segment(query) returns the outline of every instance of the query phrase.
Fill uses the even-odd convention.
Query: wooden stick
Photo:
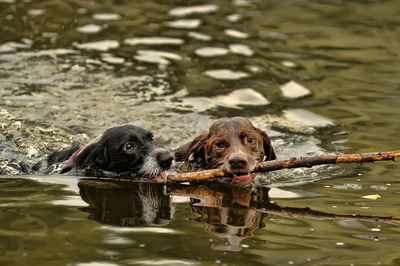
[[[343,163],[360,163],[387,160],[396,161],[396,157],[400,157],[400,150],[387,152],[358,153],[360,154],[323,155],[308,157],[301,157],[284,160],[265,161],[258,164],[255,168],[253,172],[266,172],[284,169],[287,168],[310,167],[317,165]],[[202,171],[176,174],[171,174],[167,176],[167,183],[187,182],[196,181],[202,181],[215,178],[222,177],[229,175],[230,174],[222,169],[211,169]]]

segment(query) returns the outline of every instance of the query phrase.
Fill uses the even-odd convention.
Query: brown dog
[[[235,117],[233,118],[226,118],[220,119],[211,125],[208,134],[203,134],[195,138],[190,142],[182,146],[175,150],[175,159],[178,161],[199,161],[203,167],[210,169],[217,168],[224,168],[228,173],[237,174],[245,174],[253,171],[258,162],[272,160],[276,159],[276,155],[267,134],[260,129],[254,127],[252,123],[247,119],[242,117]]]

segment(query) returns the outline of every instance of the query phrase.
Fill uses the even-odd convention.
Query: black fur
[[[125,126],[114,127],[106,130],[99,140],[93,142],[88,145],[73,159],[72,163],[64,166],[60,173],[65,173],[73,169],[86,169],[84,168],[96,169],[118,173],[125,172],[137,173],[141,172],[150,173],[153,175],[169,168],[172,162],[173,157],[169,152],[159,149],[156,150],[153,144],[152,133],[145,129],[132,125],[123,125]],[[78,149],[78,147],[74,147],[70,149],[56,152],[50,155],[47,159],[48,166],[53,164],[67,161]],[[146,160],[153,160],[148,165],[152,166],[157,169],[143,169]]]

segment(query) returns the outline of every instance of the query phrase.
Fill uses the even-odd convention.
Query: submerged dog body
[[[141,177],[151,178],[159,174],[170,167],[173,159],[172,155],[167,151],[163,149],[155,147],[153,143],[153,136],[151,132],[142,128],[132,125],[123,125],[125,126],[114,127],[107,130],[99,137],[95,139],[83,148],[76,147],[66,150],[56,152],[48,156],[46,161],[47,167],[60,163],[60,173],[65,173],[74,169],[79,170],[88,168],[95,169],[117,173],[132,173]],[[40,166],[36,168],[44,168]]]
[[[254,127],[252,123],[247,119],[242,117],[235,117],[233,118],[227,118],[219,119],[210,126],[208,133],[198,136],[188,143],[175,150],[175,159],[178,161],[192,161],[190,160],[200,161],[203,167],[210,169],[215,168],[223,168],[229,173],[236,174],[240,174],[252,172],[257,163],[262,161],[275,160],[276,155],[268,135],[260,129]]]

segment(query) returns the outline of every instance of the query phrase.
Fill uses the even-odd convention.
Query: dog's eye
[[[221,149],[225,147],[225,143],[221,141],[217,142],[216,141],[215,145],[217,148]]]
[[[254,142],[254,139],[250,137],[248,137],[247,140],[248,143],[251,144]]]
[[[131,151],[133,148],[134,147],[132,143],[129,143],[125,144],[123,149],[126,151]]]

